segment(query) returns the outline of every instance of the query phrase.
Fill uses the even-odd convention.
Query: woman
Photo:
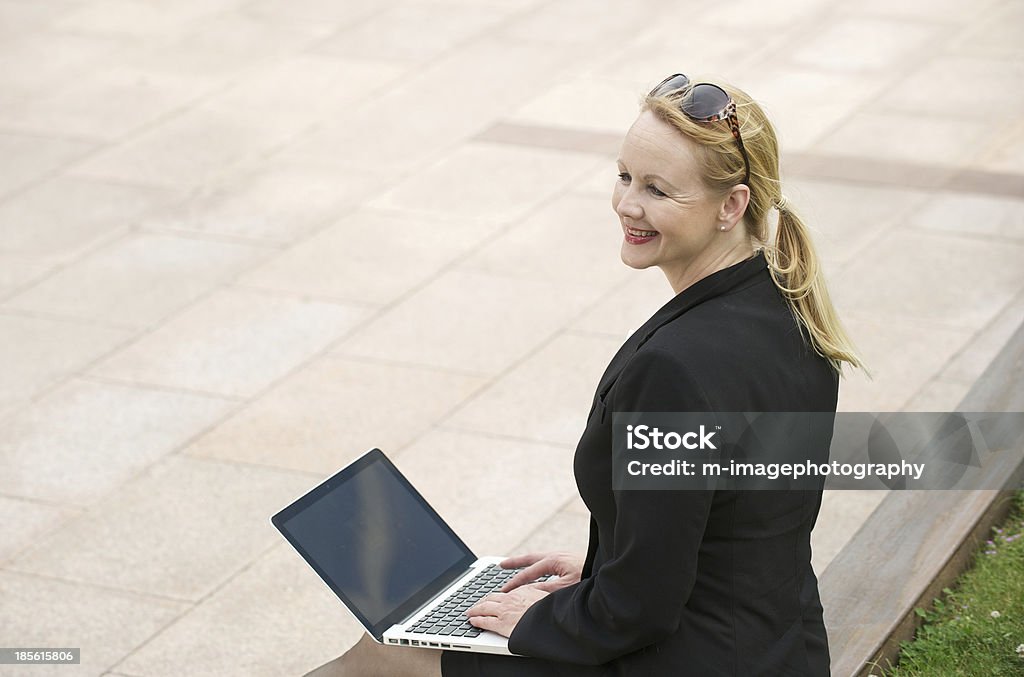
[[[527,566],[499,593],[490,595],[469,611],[471,624],[509,636],[510,650],[527,658],[445,652],[441,661],[444,677],[569,675],[828,676],[829,657],[815,575],[810,567],[810,534],[820,506],[821,491],[613,491],[612,486],[612,412],[835,411],[841,364],[861,365],[831,305],[807,231],[780,191],[777,137],[760,107],[743,93],[676,74],[651,91],[623,142],[612,203],[623,231],[621,259],[632,268],[660,267],[676,295],[625,341],[602,377],[573,462],[578,488],[591,513],[589,550],[584,560],[557,554],[511,557],[504,566]],[[436,651],[383,649],[365,641],[330,666],[350,670],[323,674],[440,675]],[[774,243],[769,242],[769,212],[779,212]],[[542,583],[528,582],[548,573],[558,576]]]

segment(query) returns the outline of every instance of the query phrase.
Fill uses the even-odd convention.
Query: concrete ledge
[[[899,642],[911,638],[918,624],[913,608],[927,605],[967,567],[974,551],[987,537],[991,526],[1007,514],[1010,493],[1024,483],[1024,461],[1008,457],[998,458],[985,469],[986,485],[1003,489],[986,491],[908,491],[889,494],[825,571],[819,581],[830,642],[833,677],[866,677],[877,663],[884,666],[898,656]],[[1024,411],[1024,328],[1022,324],[959,405],[959,411]]]

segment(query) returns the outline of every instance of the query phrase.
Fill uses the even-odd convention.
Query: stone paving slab
[[[893,159],[942,166],[952,166],[964,162],[974,155],[979,145],[983,144],[991,134],[991,127],[982,120],[966,120],[943,117],[916,118],[913,126],[893,125],[893,113],[863,112],[850,117],[818,143],[817,147],[827,152],[848,156],[889,157]]]
[[[93,369],[91,374],[134,383],[144,383],[217,394],[232,398],[251,397],[346,334],[367,314],[363,308],[232,289],[222,289],[198,302]]]
[[[16,620],[17,642],[24,647],[67,647],[72,644],[83,649],[81,666],[76,667],[64,665],[32,666],[32,674],[59,677],[70,674],[99,675],[125,655],[137,649],[187,608],[188,603],[152,596],[139,595],[121,591],[4,570],[0,572],[0,614],[5,620],[5,631],[9,621]],[[26,674],[26,666],[1,665],[0,673],[4,677],[21,677]]]
[[[151,328],[176,311],[186,307],[265,256],[266,248],[241,244],[205,241],[163,234],[129,233],[125,236],[65,267],[24,292],[8,299],[0,307],[96,321],[136,329]]]
[[[670,71],[715,75],[739,84],[765,105],[783,142],[783,190],[816,235],[833,296],[876,377],[852,376],[841,384],[841,409],[951,410],[1024,318],[1024,128],[1022,8],[1009,0],[862,0],[738,0],[728,3],[589,0],[185,0],[139,3],[122,0],[0,0],[0,396],[0,521],[17,524],[0,548],[0,619],[15,618],[23,642],[80,643],[87,663],[65,674],[145,676],[172,674],[300,674],[336,656],[359,636],[358,626],[268,524],[271,514],[368,447],[384,447],[472,546],[496,553],[585,545],[587,514],[573,488],[570,457],[604,361],[672,293],[659,271],[630,271],[618,262],[619,229],[609,203],[616,149],[643,92]],[[814,566],[821,574],[882,496],[827,491],[813,540]]]
[[[378,447],[390,456],[406,447],[488,382],[486,378],[421,366],[372,362],[327,354],[284,379],[256,401],[246,405],[188,446],[183,453],[199,457],[209,457],[306,471],[326,478],[371,448]]]
[[[576,318],[570,328],[574,331],[605,335],[621,343],[672,297],[671,289],[660,270],[650,269],[643,271],[638,271],[622,284],[618,285]]]
[[[589,512],[564,508],[548,519],[521,542],[506,551],[513,553],[537,553],[564,552],[576,554],[583,554],[587,551],[589,531]]]
[[[782,63],[757,68],[751,85],[745,89],[762,104],[775,126],[781,147],[790,155],[795,152],[820,149],[819,142],[849,117],[849,112],[877,99],[889,86],[886,77],[866,77],[858,72],[842,71],[828,71],[817,68],[812,62]],[[806,114],[809,108],[815,112],[811,117]]]
[[[9,35],[0,48],[0,85],[6,96],[16,100],[44,96],[56,88],[68,85],[90,69],[111,64],[125,44],[119,40],[105,37],[51,30],[49,26],[43,26],[44,30],[36,32],[27,31]],[[51,21],[57,14],[50,14]]]
[[[1024,241],[1024,216],[1020,209],[1019,200],[994,196],[974,195],[940,195],[931,199],[919,209],[907,214],[906,224],[924,229],[957,233],[968,235],[993,235],[1016,241]]]
[[[53,172],[58,168],[72,160],[82,158],[96,148],[92,142],[72,138],[35,136],[22,133],[0,132],[0,153],[6,160],[0,168],[0,197],[5,197],[29,185]]]
[[[859,347],[872,370],[870,377],[861,372],[852,373],[840,383],[839,411],[899,411],[911,396],[961,350],[967,346],[973,335],[971,330],[914,319],[885,317],[847,312],[844,317],[844,324],[853,336],[857,337]],[[912,360],[908,358],[908,351],[919,351]],[[892,350],[894,345],[906,347],[899,351]]]
[[[1024,286],[1024,266],[1018,265],[1024,253],[1024,244],[927,231],[897,231],[886,233],[860,252],[858,257],[833,278],[834,297],[839,310],[896,319],[921,320],[947,326],[967,328],[985,326]],[[900,294],[887,293],[899,288]]]
[[[140,228],[146,230],[203,235],[255,241],[280,246],[299,241],[337,218],[338,214],[354,206],[371,182],[368,178],[355,172],[310,163],[296,164],[279,160],[243,171],[235,172],[190,192],[165,209],[151,210],[139,219]]]
[[[414,67],[442,55],[447,51],[500,24],[515,9],[490,6],[486,3],[402,3],[386,7],[363,20],[355,22],[335,32],[328,38],[318,43],[311,51],[318,54],[362,60],[370,59],[407,65]],[[423,29],[425,25],[432,27],[428,32]]]
[[[0,493],[50,502],[55,505],[89,507],[110,494],[119,491],[124,483],[226,415],[236,403],[229,400],[171,391],[92,381],[80,378],[63,383],[35,401],[34,406],[18,409],[5,419],[0,432]]]
[[[154,73],[125,63],[107,70],[101,69],[83,74],[66,88],[56,88],[36,96],[14,101],[0,112],[0,124],[11,129],[38,134],[68,135],[101,141],[113,141],[153,123],[215,89],[217,84],[209,79],[185,77],[171,73]]]
[[[801,176],[787,181],[784,195],[798,207],[802,216],[808,223],[818,251],[825,261],[826,270],[837,271],[856,261],[864,258],[868,246],[927,208],[933,198],[926,191],[886,186],[852,185],[844,182],[810,179]],[[833,277],[830,281],[832,289],[838,284]]]
[[[6,296],[20,288],[31,284],[33,280],[41,278],[51,267],[47,265],[36,261],[28,261],[13,257],[0,255],[0,297]]]
[[[0,415],[11,409],[25,404],[48,388],[78,372],[123,343],[132,334],[127,330],[83,324],[66,319],[18,314],[0,311]]]
[[[179,600],[195,602],[205,597],[277,542],[277,534],[267,518],[309,485],[310,475],[192,458],[170,457],[124,483],[118,492],[22,552],[7,567],[14,571]]]
[[[14,557],[18,552],[78,513],[74,509],[26,500],[0,496],[0,523],[4,523],[4,539],[0,544],[0,564]]]
[[[76,165],[70,172],[74,176],[129,182],[135,181],[153,185],[180,189],[195,188],[255,159],[287,141],[294,132],[291,119],[282,120],[241,109],[206,107],[193,107],[162,124],[151,127],[115,145],[102,149]]]
[[[938,377],[944,379],[957,381],[967,384],[971,384],[982,375],[992,358],[1007,342],[1019,326],[1024,313],[1024,292],[1021,292],[987,325],[977,333],[975,339],[944,366]]]
[[[484,391],[465,401],[459,409],[439,424],[445,429],[464,430],[503,435],[509,437],[575,446],[585,426],[589,408],[580,405],[592,400],[600,375],[621,344],[618,338],[567,333],[558,336],[504,374],[501,379]],[[547,374],[562,371],[565,364],[573,364],[573,369],[556,382],[547,378]]]
[[[303,674],[321,663],[325,654],[342,652],[363,634],[363,629],[333,594],[323,595],[324,584],[288,544],[278,543],[204,601],[179,617],[138,651],[116,665],[117,674],[177,677],[181,675],[216,677],[235,674],[256,677],[274,677]]]
[[[349,211],[340,219],[241,277],[237,283],[242,287],[283,291],[312,297],[379,306],[389,305],[421,288],[448,266],[500,233],[501,225],[482,223],[470,217],[441,218],[431,215],[401,213],[394,210],[366,207]]]
[[[595,159],[589,156],[530,150],[480,143],[460,148],[417,173],[390,191],[370,202],[371,206],[409,211],[447,218],[473,218],[480,221],[509,224],[535,210],[595,164]],[[452,185],[459,185],[454,194],[448,191]]]
[[[496,375],[530,353],[543,341],[558,332],[566,317],[580,312],[603,291],[595,285],[556,283],[545,280],[516,278],[466,271],[448,271],[433,279],[337,346],[338,354],[430,366],[483,375]],[[444,308],[444,316],[438,318],[438,308]]]
[[[1009,127],[1005,138],[996,143],[991,143],[986,151],[980,153],[971,160],[970,166],[985,169],[1011,173],[1017,176],[1024,172],[1024,124],[1019,123]]]
[[[606,254],[620,246],[619,233],[614,229],[603,227],[609,212],[608,195],[596,196],[574,193],[556,198],[538,207],[514,226],[503,228],[488,239],[485,244],[460,260],[456,268],[460,270],[477,270],[495,274],[573,284],[581,280],[626,281],[630,270]]]
[[[361,106],[299,134],[280,150],[280,157],[299,161],[316,160],[387,177],[382,185],[391,188],[396,175],[406,175],[423,164],[445,158],[457,145],[563,75],[586,56],[566,45],[540,49],[522,42],[488,35],[472,40],[396,81],[382,82],[380,91]],[[409,115],[410,107],[414,107],[415,115]]]
[[[163,189],[135,184],[122,184],[59,176],[51,180],[36,184],[0,204],[0,251],[46,263],[70,263],[95,247],[124,235],[135,221],[152,210],[163,208],[177,197],[177,193]]]
[[[548,444],[461,431],[438,430],[427,433],[396,455],[395,463],[473,551],[482,556],[505,554],[541,526],[576,493],[571,471],[573,446]],[[515,500],[492,500],[495,495],[506,496]]]
[[[205,100],[204,104],[211,108],[246,116],[253,114],[259,118],[269,118],[288,129],[302,129],[317,121],[339,116],[406,71],[402,66],[369,60],[366,56],[350,59],[337,56],[319,56],[315,54],[303,54],[288,57],[248,74],[237,83]]]

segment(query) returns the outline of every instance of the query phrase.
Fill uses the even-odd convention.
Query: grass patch
[[[890,677],[926,676],[931,677],[1021,677],[1024,673],[1024,534],[1024,490],[1014,495],[1010,514],[1001,527],[994,528],[990,538],[975,555],[972,566],[957,581],[953,590],[945,589],[943,598],[934,601],[934,611],[914,610],[925,620],[912,642],[902,642],[899,665],[884,671],[877,667],[873,672]]]

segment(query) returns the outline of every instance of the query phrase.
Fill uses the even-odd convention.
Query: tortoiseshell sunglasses
[[[700,122],[712,122],[724,119],[728,121],[733,136],[736,140],[744,161],[745,175],[743,183],[749,185],[750,169],[749,159],[740,134],[736,104],[730,95],[722,88],[711,83],[697,83],[692,85],[686,75],[677,73],[666,78],[650,91],[650,96],[667,96],[681,90],[689,89],[679,101],[679,109],[691,119]]]

